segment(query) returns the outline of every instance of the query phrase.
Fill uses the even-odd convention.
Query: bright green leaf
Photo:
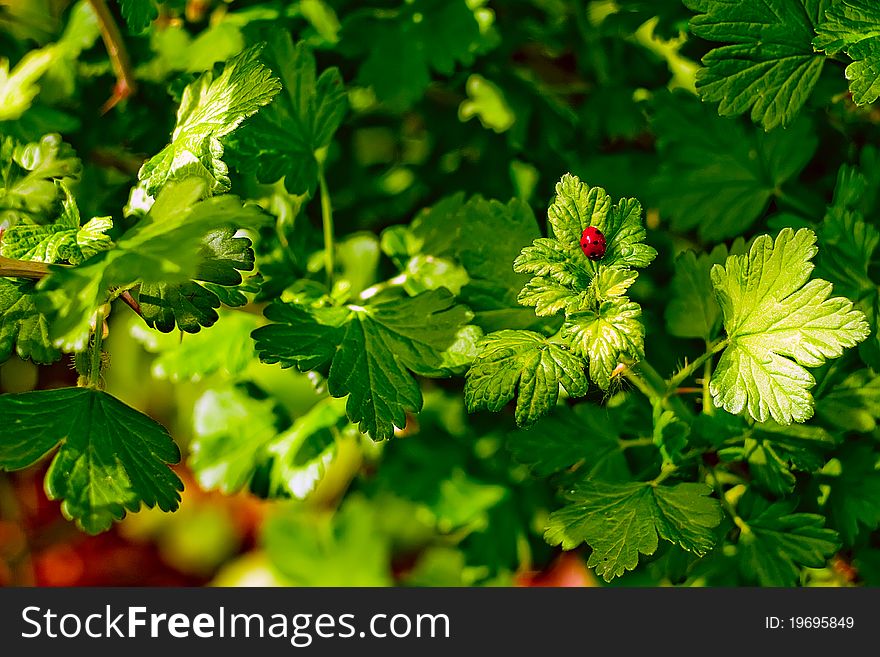
[[[714,265],[710,274],[724,319],[724,326],[729,342],[712,377],[710,387],[715,405],[735,414],[745,410],[760,423],[771,417],[780,424],[804,421],[813,415],[813,400],[810,390],[816,381],[806,367],[818,367],[827,359],[839,357],[846,348],[854,346],[869,335],[869,327],[862,312],[854,309],[852,302],[842,297],[831,297],[832,284],[820,279],[809,280],[813,267],[811,261],[816,252],[816,235],[809,229],[794,230],[787,228],[781,231],[774,242],[768,234],[757,237],[747,255],[729,257],[724,266]]]
[[[499,411],[517,395],[516,416],[517,425],[529,426],[551,411],[558,399],[560,384],[573,397],[584,396],[589,385],[584,371],[585,363],[561,344],[553,342],[535,332],[504,330],[487,335],[482,343],[479,355],[468,372],[464,393],[469,411],[483,410]]]
[[[203,175],[211,180],[212,191],[218,193],[228,191],[230,184],[227,167],[221,158],[224,151],[221,139],[229,135],[246,119],[272,100],[281,87],[281,83],[273,77],[269,69],[257,61],[260,51],[260,47],[251,47],[229,61],[216,79],[210,72],[206,72],[184,90],[170,144],[141,167],[138,176],[146,192],[154,197],[168,181],[192,175]]]

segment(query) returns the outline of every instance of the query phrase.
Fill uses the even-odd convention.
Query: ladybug
[[[592,226],[588,226],[583,232],[580,241],[580,247],[586,257],[592,260],[599,260],[603,258],[606,252],[606,239],[602,232]]]

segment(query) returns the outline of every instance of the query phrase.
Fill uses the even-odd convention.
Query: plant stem
[[[41,279],[50,273],[49,265],[45,263],[12,259],[0,256],[0,277],[14,277],[36,279]]]
[[[105,0],[89,0],[92,7],[98,19],[101,34],[117,79],[112,95],[102,107],[102,114],[107,112],[120,102],[133,94],[136,88],[133,71],[123,38],[114,18],[107,5]]]
[[[89,368],[87,386],[92,388],[101,389],[102,347],[104,319],[103,309],[99,309],[96,313],[95,324],[94,339],[89,352]]]
[[[334,281],[335,263],[335,253],[334,230],[331,201],[322,162],[318,169],[318,176],[320,192],[323,230],[325,262],[325,269],[328,285],[332,289]]]
[[[711,478],[711,483],[712,487],[718,496],[722,507],[728,515],[732,518],[736,525],[742,528],[743,521],[738,515],[730,504],[725,495],[723,490],[715,468],[709,466],[708,470]]]
[[[702,412],[707,415],[714,415],[714,406],[710,389],[710,383],[712,375],[713,362],[713,358],[707,358],[704,364],[704,368],[702,386],[702,393],[703,397]],[[711,348],[707,341],[707,351]]]
[[[702,365],[707,362],[711,365],[711,360],[714,355],[725,348],[728,344],[728,340],[724,339],[712,345],[707,345],[707,349],[704,354],[683,368],[668,381],[668,390],[673,391],[679,387],[681,383],[689,377]]]
[[[678,467],[674,465],[670,464],[665,464],[661,469],[660,474],[654,479],[647,483],[652,486],[657,486],[677,471]]]

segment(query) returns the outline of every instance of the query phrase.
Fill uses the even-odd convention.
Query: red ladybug
[[[606,240],[604,235],[596,227],[590,226],[583,231],[580,241],[580,246],[585,256],[592,260],[599,260],[604,257],[606,250]]]

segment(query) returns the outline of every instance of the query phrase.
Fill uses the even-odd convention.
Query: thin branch
[[[120,102],[133,94],[136,88],[131,62],[124,44],[123,38],[114,18],[107,5],[105,0],[89,0],[97,16],[102,37],[117,79],[112,95],[101,109],[102,115],[106,113]]]
[[[12,259],[0,256],[0,277],[11,277],[35,279],[41,279],[50,273],[49,265],[45,263]]]

